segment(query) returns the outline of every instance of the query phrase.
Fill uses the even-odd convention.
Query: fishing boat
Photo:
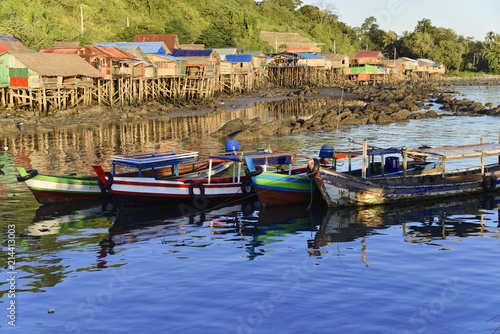
[[[247,182],[250,178],[241,172],[247,155],[262,164],[275,164],[283,158],[283,154],[273,152],[267,151],[254,153],[230,152],[225,155],[209,157],[209,170],[211,170],[213,161],[228,161],[233,162],[232,174],[229,169],[226,176],[212,177],[210,173],[204,178],[169,180],[140,177],[109,177],[111,173],[105,172],[101,165],[93,166],[100,180],[101,189],[105,190],[121,208],[134,208],[146,206],[174,205],[184,203],[188,203],[196,207],[215,201],[236,201],[246,197],[254,196],[254,188]],[[128,163],[133,164],[133,158]]]
[[[369,176],[368,171],[369,160],[367,150],[366,141],[362,153],[362,167],[360,176],[354,173],[337,171],[329,166],[323,166],[318,159],[308,161],[308,173],[315,173],[315,179],[319,190],[329,207],[360,206],[402,202],[420,201],[425,199],[449,197],[479,193],[490,193],[496,190],[497,181],[500,174],[497,162],[487,165],[485,160],[489,157],[496,156],[500,157],[500,144],[493,143],[431,148],[404,149],[402,153],[403,157],[402,171],[396,170],[385,175]],[[450,170],[446,170],[446,163],[454,160],[477,159],[480,158],[480,164],[473,167],[459,167]],[[429,159],[438,160],[431,167],[409,170],[409,158],[418,159],[423,162]],[[465,161],[470,164],[470,160]]]
[[[109,173],[108,177],[147,177],[153,179],[173,179],[184,178],[184,179],[205,177],[209,173],[215,176],[221,174],[231,167],[232,161],[211,160],[210,170],[208,160],[199,160],[198,152],[158,152],[120,156],[112,156],[113,171]],[[17,167],[17,180],[26,184],[40,204],[51,204],[75,201],[101,199],[105,197],[105,193],[99,184],[99,177],[88,175],[41,175],[36,169],[28,170],[22,167]],[[116,166],[133,167],[127,162],[129,158],[139,162],[134,170],[117,173]]]
[[[306,163],[304,167],[293,168],[293,157],[307,159],[311,158],[291,153],[287,160],[276,166],[276,172],[259,167],[255,167],[251,157],[246,157],[249,170],[246,170],[246,175],[251,177],[260,203],[262,207],[266,207],[295,204],[300,205],[323,205],[324,201],[318,189],[314,180],[315,173],[308,173]],[[349,158],[349,170],[353,173],[357,172],[352,170],[351,163],[352,158],[362,154],[362,153],[356,150],[352,150],[345,152],[341,151],[337,152],[332,145],[323,145],[320,150],[319,155],[320,161],[324,167],[336,169],[337,160]],[[373,160],[369,170],[371,177],[390,175],[395,175],[402,172],[399,168],[392,166],[394,157],[387,158],[388,164],[376,164]],[[370,157],[379,156],[383,157],[389,154],[401,154],[403,149],[393,148],[384,149],[380,148],[372,147],[366,152]],[[409,172],[417,170],[429,170],[435,166],[427,162],[419,163],[412,160]]]
[[[275,170],[270,170],[267,163],[263,166],[257,166],[252,156],[247,156],[246,159],[247,168],[245,174],[250,177],[258,198],[261,207],[269,207],[298,204],[300,205],[304,204],[306,205],[324,203],[320,193],[318,191],[314,178],[314,174],[308,174],[306,165],[303,167],[293,168],[293,157],[308,158],[294,154],[287,154],[280,152],[284,154],[278,165],[274,165]]]

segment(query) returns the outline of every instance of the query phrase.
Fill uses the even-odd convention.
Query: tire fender
[[[320,163],[318,159],[316,158],[313,159],[308,161],[307,168],[307,172],[306,176],[309,178],[315,178],[315,177],[319,171],[320,165]]]
[[[257,166],[255,169],[255,171],[250,171],[247,167],[245,170],[245,175],[248,177],[254,177],[260,175],[263,171],[263,167],[261,166]]]
[[[496,187],[496,178],[492,176],[486,176],[483,178],[482,185],[482,186],[485,192],[490,193],[494,191]]]
[[[98,185],[101,190],[105,191],[109,189],[112,186],[113,182],[113,174],[110,172],[105,172],[105,174],[107,177],[107,183],[105,184],[104,185],[100,178],[97,179]]]
[[[27,170],[28,175],[26,175],[22,177],[19,175],[17,175],[17,180],[20,182],[22,182],[30,179],[38,175],[39,174],[38,170],[32,169],[34,170]]]
[[[202,183],[200,182],[194,182],[190,184],[189,189],[189,195],[194,199],[201,199],[204,197],[205,193],[205,189]],[[197,187],[200,191],[199,195],[194,193],[194,188]]]

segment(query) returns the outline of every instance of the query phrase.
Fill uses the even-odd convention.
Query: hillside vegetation
[[[247,50],[275,51],[275,46],[259,38],[261,31],[278,32],[294,32],[322,44],[323,53],[346,53],[353,57],[357,51],[380,50],[389,58],[404,56],[415,58],[428,58],[444,64],[448,69],[482,71],[500,73],[500,36],[491,31],[482,42],[456,34],[452,29],[435,27],[427,18],[417,22],[414,31],[398,36],[393,32],[380,29],[374,16],[367,18],[361,27],[351,27],[340,21],[334,7],[324,5],[324,1],[319,1],[319,6],[303,5],[300,0],[269,0],[259,4],[252,0],[22,0],[1,0],[0,5],[0,34],[13,35],[27,46],[36,51],[42,48],[49,47],[56,41],[79,41],[82,45],[110,41],[131,41],[134,34],[155,33],[177,33],[181,44],[202,43],[207,47],[222,47],[239,46]],[[83,32],[80,26],[83,13]],[[281,43],[280,48],[286,47],[286,43]]]

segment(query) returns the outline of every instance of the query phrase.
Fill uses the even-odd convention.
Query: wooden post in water
[[[365,138],[363,142],[362,161],[362,178],[366,178],[366,174],[367,156],[367,141]]]

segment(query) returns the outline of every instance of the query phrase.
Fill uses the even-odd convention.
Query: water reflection
[[[442,242],[461,238],[484,237],[500,238],[499,221],[500,212],[498,208],[500,197],[481,196],[466,199],[441,201],[437,203],[421,203],[408,205],[388,206],[378,206],[361,209],[347,209],[331,210],[327,212],[313,241],[309,243],[309,248],[313,249],[312,255],[321,256],[329,252],[327,249],[342,243],[361,242],[361,260],[369,267],[365,257],[369,251],[366,246],[365,241],[369,238],[395,226],[401,226],[405,242],[416,244],[421,243],[431,246],[437,246],[444,250],[451,250]],[[338,253],[338,248],[330,252]]]
[[[110,162],[110,156],[114,154],[123,154],[133,152],[145,152],[153,150],[166,150],[174,148],[180,148],[199,151],[206,154],[215,153],[223,151],[223,143],[209,136],[227,122],[236,118],[248,119],[259,117],[264,121],[272,121],[285,118],[293,115],[303,117],[309,116],[321,109],[323,102],[319,99],[302,102],[296,99],[287,99],[276,101],[261,101],[237,108],[223,109],[201,114],[159,118],[136,122],[105,123],[97,124],[79,124],[72,126],[57,125],[48,127],[31,128],[27,126],[17,133],[0,133],[0,146],[8,148],[7,154],[13,155],[4,165],[18,165],[29,169],[35,168],[41,171],[57,172],[76,172],[93,174],[91,164],[106,164]]]

